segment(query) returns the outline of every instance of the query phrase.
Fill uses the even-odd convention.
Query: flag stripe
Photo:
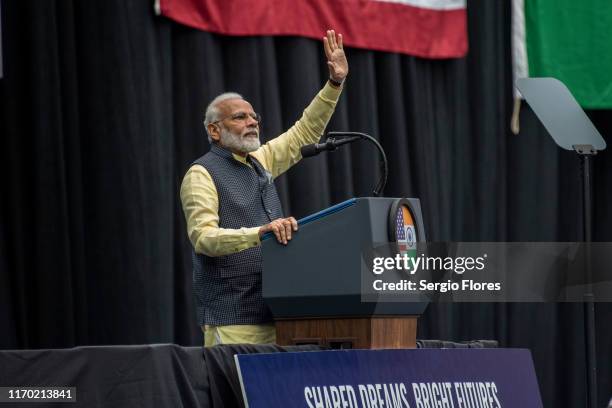
[[[524,0],[512,0],[512,13],[511,30],[512,34],[511,38],[512,44],[513,72],[513,83],[515,83],[516,79],[529,77],[528,64],[525,37],[525,23]],[[520,93],[514,86],[515,97],[520,97]]]
[[[427,58],[451,58],[465,56],[467,47],[466,9],[436,10],[389,2],[366,0],[311,0],[307,1],[285,0],[252,1],[186,0],[161,0],[160,7],[162,14],[183,24],[207,31],[229,35],[293,35],[321,39],[326,29],[333,28],[343,34],[347,46],[391,52],[404,53]]]
[[[513,0],[512,42],[513,46],[513,73],[515,77],[554,77],[565,84],[583,108],[598,109],[612,109],[612,45],[609,33],[612,26],[612,2],[597,0],[583,0],[579,2],[572,0],[539,0],[535,1]]]
[[[466,8],[466,0],[373,0],[375,1],[379,1],[397,3],[411,6],[436,10],[445,10],[462,9]]]

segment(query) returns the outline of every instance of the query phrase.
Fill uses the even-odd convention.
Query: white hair
[[[233,99],[238,99],[245,100],[240,94],[233,92],[227,92],[219,95],[212,100],[207,107],[205,113],[204,122],[203,122],[206,132],[208,136],[208,141],[212,144],[212,139],[210,134],[208,131],[208,124],[212,123],[220,119],[218,105],[222,102]]]

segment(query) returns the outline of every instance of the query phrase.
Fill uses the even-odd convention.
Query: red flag
[[[345,46],[383,51],[403,53],[426,58],[451,58],[464,56],[467,51],[467,29],[465,0],[157,0],[157,10],[163,15],[183,24],[214,33],[245,36],[260,35],[292,35],[318,39],[322,38],[326,30],[331,28],[343,34]]]

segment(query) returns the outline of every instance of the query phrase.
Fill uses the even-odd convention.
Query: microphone
[[[388,162],[384,150],[378,141],[371,136],[367,134],[359,132],[328,132],[326,141],[324,143],[304,145],[300,150],[303,158],[315,156],[324,151],[331,151],[336,150],[337,147],[347,143],[351,143],[358,140],[366,140],[374,144],[378,151],[380,156],[380,162],[381,176],[373,192],[374,197],[380,197],[386,184],[388,176]]]
[[[304,145],[300,150],[303,158],[311,157],[317,155],[322,152],[327,151],[334,151],[339,146],[359,140],[362,137],[356,136],[344,138],[341,139],[329,138],[323,143],[319,143]]]

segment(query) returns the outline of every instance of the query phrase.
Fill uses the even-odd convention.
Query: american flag
[[[398,242],[406,242],[406,235],[404,225],[403,211],[401,208],[397,211],[396,216],[396,238]]]
[[[396,214],[396,238],[398,246],[400,253],[404,254],[416,250],[416,232],[413,225],[405,224],[404,213],[405,209],[403,208],[398,210]]]

